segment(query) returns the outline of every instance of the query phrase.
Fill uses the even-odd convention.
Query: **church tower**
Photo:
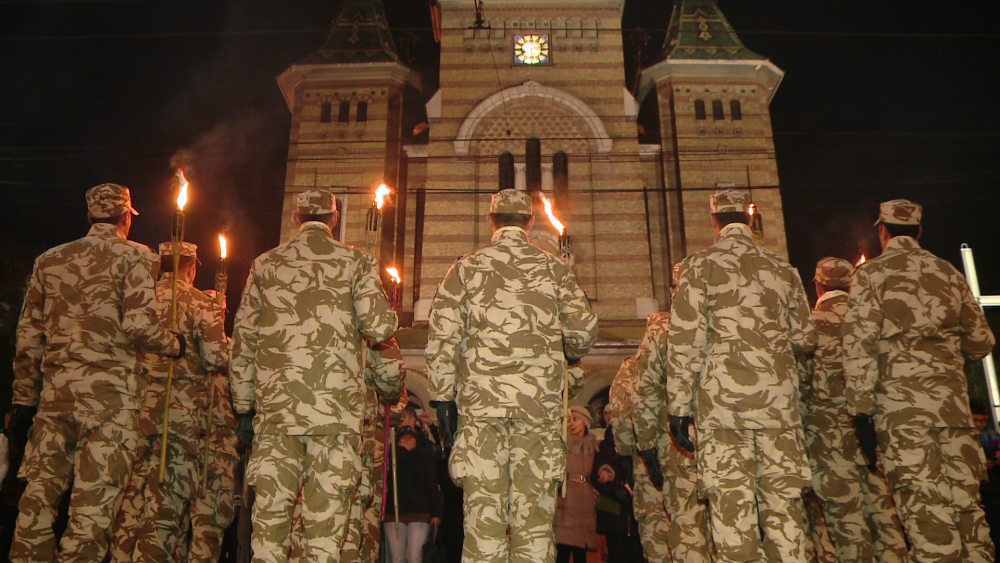
[[[289,68],[276,79],[292,115],[289,156],[286,178],[281,241],[288,240],[292,227],[291,218],[296,194],[312,188],[328,188],[336,195],[341,218],[334,232],[335,238],[363,248],[366,216],[376,187],[382,182],[395,187],[405,173],[403,153],[403,98],[407,88],[419,88],[419,77],[400,61],[385,19],[382,0],[342,0],[340,9],[324,42],[318,50]],[[397,238],[403,235],[394,227],[402,221],[406,192],[396,194],[383,209],[380,261],[385,265],[395,263]]]
[[[666,37],[661,61],[642,71],[637,97],[641,100],[654,95],[659,115],[661,167],[663,191],[662,207],[666,221],[665,249],[674,262],[713,243],[714,237],[709,222],[709,195],[720,188],[749,189],[751,197],[763,219],[765,247],[787,258],[787,249],[769,105],[785,73],[765,57],[745,48],[714,0],[681,0],[675,4]]]

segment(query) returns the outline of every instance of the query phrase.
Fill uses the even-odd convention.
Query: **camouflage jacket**
[[[796,270],[783,260],[753,242],[749,226],[731,223],[723,228],[715,245],[689,256],[674,297],[669,327],[667,394],[670,398],[669,414],[679,416],[695,415],[697,429],[752,429],[800,427],[797,357],[810,352],[816,345],[816,330],[801,281]]]
[[[394,336],[398,320],[383,291],[374,261],[368,255],[334,240],[327,225],[317,222],[306,222],[290,241],[254,259],[235,319],[230,371],[235,412],[244,413],[256,408],[254,427],[257,434],[312,435],[360,433],[364,416],[366,386],[361,369],[367,339],[378,344]]]
[[[632,416],[633,401],[632,397],[635,374],[635,367],[636,361],[634,356],[629,356],[622,362],[609,390],[609,407],[611,411],[611,426],[616,452],[621,456],[630,456],[635,449],[635,435],[633,427]]]
[[[186,336],[188,346],[185,357],[174,362],[170,399],[170,432],[197,440],[202,433],[209,401],[209,374],[225,369],[228,357],[228,340],[225,334],[222,311],[215,301],[183,279],[178,279],[176,286],[177,311],[176,331]],[[161,433],[169,360],[161,356],[143,354],[142,360],[150,374],[139,419],[140,436],[149,436]],[[170,327],[173,275],[167,272],[156,284],[156,308],[160,323],[165,327]]]
[[[154,287],[154,254],[145,246],[126,240],[113,224],[94,224],[85,237],[51,249],[36,259],[17,330],[17,347],[14,362],[13,404],[38,405],[42,412],[77,412],[114,414],[122,409],[138,410],[144,385],[143,374],[139,361],[139,350],[160,354],[175,354],[180,350],[177,341],[157,320]]]
[[[802,411],[804,424],[811,428],[851,425],[852,421],[847,409],[843,363],[842,329],[849,296],[847,292],[842,290],[831,290],[818,299],[812,315],[817,328],[818,339],[815,351],[800,363],[803,368],[801,394],[803,405]]]
[[[894,237],[880,256],[860,266],[853,277],[843,332],[848,405],[851,413],[875,414],[881,428],[972,427],[964,363],[985,357],[991,350],[995,341],[981,309],[962,275],[949,263],[920,248],[916,240],[910,237]]]
[[[210,447],[213,452],[221,452],[236,455],[237,451],[237,438],[236,433],[237,423],[232,405],[231,385],[227,373],[214,373],[211,378],[213,384],[212,390],[215,395],[212,404],[211,418],[208,420],[211,443]]]
[[[459,413],[466,416],[541,419],[561,419],[565,357],[582,358],[589,350],[597,335],[597,319],[570,269],[557,258],[530,244],[526,233],[519,228],[505,227],[494,232],[491,244],[455,263],[440,284],[433,303],[426,354],[431,400],[444,401],[457,400]]]
[[[658,313],[648,317],[646,331],[638,351],[635,376],[636,378],[633,395],[633,414],[637,444],[640,450],[648,450],[657,445],[668,431],[669,414],[666,409],[669,402],[667,394],[667,356],[670,313]]]

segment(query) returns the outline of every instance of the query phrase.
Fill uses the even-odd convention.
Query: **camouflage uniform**
[[[171,386],[167,462],[162,481],[159,472],[162,443],[162,429],[168,370],[168,360],[150,356],[143,357],[150,373],[139,421],[139,435],[150,437],[149,460],[145,465],[142,518],[135,536],[135,547],[130,560],[140,562],[157,562],[172,561],[178,541],[188,530],[182,526],[186,519],[188,506],[201,492],[203,438],[209,399],[210,374],[224,369],[227,363],[228,347],[221,307],[193,285],[182,274],[176,281],[176,321],[178,330],[188,336],[189,348],[185,358],[174,362]],[[156,284],[157,312],[162,325],[169,326],[171,322],[171,306],[175,274],[166,272]],[[196,259],[196,246],[190,243],[183,243],[181,256]],[[169,260],[173,251],[170,242],[160,246],[160,256]],[[116,536],[129,532],[127,527],[116,531]]]
[[[348,533],[341,552],[341,561],[376,563],[379,552],[381,533],[380,520],[382,504],[384,453],[384,437],[386,409],[385,403],[395,404],[399,400],[401,389],[403,378],[402,354],[394,338],[384,343],[370,348],[365,374],[368,383],[366,402],[367,409],[363,429],[363,448],[361,454],[364,469],[361,484],[352,502]],[[390,382],[395,385],[386,385],[381,382]]]
[[[815,523],[825,524],[835,548],[837,563],[861,561],[897,562],[906,561],[906,549],[898,517],[894,508],[885,514],[881,506],[892,506],[891,499],[877,499],[890,493],[880,473],[869,470],[858,444],[844,393],[843,352],[841,334],[849,296],[841,288],[849,287],[853,266],[845,260],[828,257],[819,261],[814,279],[830,289],[819,298],[813,311],[818,334],[818,343],[813,357],[804,364],[806,377],[803,383],[804,408],[803,415],[807,445],[813,476],[813,488],[821,504],[823,518],[813,519]],[[869,530],[869,518],[877,528]]]
[[[518,227],[497,227],[488,246],[456,262],[440,284],[432,308],[426,356],[432,401],[457,401],[459,426],[449,464],[451,478],[464,490],[465,530],[463,561],[551,563],[554,559],[553,521],[558,484],[565,472],[565,445],[560,437],[563,413],[562,400],[567,373],[566,358],[577,359],[586,354],[597,336],[597,319],[570,269],[555,257],[530,244],[526,232]],[[490,213],[531,214],[531,199],[524,191],[502,190],[491,201]]]
[[[633,414],[639,450],[656,448],[664,480],[663,497],[671,519],[667,541],[676,561],[707,563],[711,557],[707,536],[706,503],[698,496],[695,456],[674,443],[667,428],[669,399],[666,392],[669,313],[653,314],[647,319],[647,328],[638,352]]]
[[[983,451],[978,443],[970,412],[964,363],[987,356],[995,340],[963,276],[949,263],[920,248],[914,237],[898,236],[888,241],[881,256],[860,266],[853,277],[843,333],[848,408],[850,413],[874,415],[881,458],[911,545],[910,559],[915,562],[993,561],[993,546],[979,501],[979,483],[986,475]],[[904,199],[881,204],[879,224],[920,225],[921,207]]]
[[[47,251],[37,259],[28,287],[17,331],[17,348],[14,363],[13,403],[39,407],[19,475],[29,481],[19,504],[20,514],[11,553],[12,562],[56,561],[56,543],[52,528],[60,498],[73,482],[68,526],[60,542],[59,561],[96,561],[102,558],[108,546],[108,535],[127,480],[131,458],[137,446],[137,416],[144,384],[138,351],[175,355],[180,352],[179,341],[156,321],[153,255],[147,247],[126,240],[126,235],[113,224],[95,223],[85,237]],[[104,183],[87,191],[88,210],[92,218],[110,218],[133,212],[127,187]]]
[[[370,256],[334,240],[328,224],[312,221],[304,223],[290,241],[254,259],[236,317],[230,367],[235,412],[242,414],[256,410],[253,423],[256,439],[248,470],[248,482],[256,487],[252,543],[255,563],[286,562],[288,555],[293,506],[300,489],[303,495],[303,558],[321,562],[339,560],[352,499],[361,482],[361,432],[366,410],[366,383],[362,374],[365,339],[378,343],[388,340],[397,329],[397,319],[383,291],[376,268]],[[296,197],[297,214],[335,213],[332,194],[325,190],[310,190]]]
[[[806,516],[800,494],[811,485],[798,402],[798,375],[795,358],[814,349],[816,333],[802,284],[796,271],[783,260],[754,243],[749,226],[735,222],[722,228],[714,245],[688,257],[675,294],[669,323],[667,392],[670,416],[693,416],[698,434],[697,461],[698,489],[709,500],[712,534],[719,561],[767,560],[794,562],[804,561]],[[746,193],[731,190],[711,196],[712,213],[746,212]],[[763,550],[758,535],[758,526],[763,532]]]
[[[634,431],[632,416],[633,401],[632,396],[635,382],[636,360],[633,355],[623,361],[609,390],[609,405],[611,409],[611,421],[616,451],[621,456],[630,456],[633,460],[633,473],[634,483],[632,504],[639,530],[643,548],[649,563],[670,563],[672,559],[670,546],[662,538],[668,538],[670,522],[662,492],[654,486],[650,479],[642,458],[635,446],[636,441]]]

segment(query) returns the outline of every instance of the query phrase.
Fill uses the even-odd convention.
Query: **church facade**
[[[714,0],[676,0],[659,61],[641,70],[638,80],[626,83],[621,16],[625,0],[499,0],[476,12],[468,0],[432,0],[430,8],[440,51],[438,89],[424,92],[422,77],[400,62],[379,0],[344,0],[322,48],[285,71],[277,80],[293,116],[284,203],[282,240],[291,232],[290,211],[297,193],[320,186],[336,193],[342,217],[334,235],[347,243],[363,247],[375,189],[384,182],[394,191],[382,209],[376,251],[381,268],[396,267],[401,275],[401,341],[408,370],[407,385],[426,404],[426,379],[423,358],[427,318],[436,287],[455,259],[489,243],[491,232],[486,220],[491,194],[506,186],[536,193],[534,243],[567,257],[600,318],[600,341],[584,362],[588,384],[577,401],[586,403],[608,387],[622,359],[634,353],[649,314],[668,309],[672,264],[713,242],[707,197],[718,188],[746,188],[765,223],[763,245],[783,256],[787,254],[769,105],[784,75],[780,69],[742,44]],[[566,230],[561,238],[544,212],[540,194],[545,194]],[[412,100],[425,101],[423,114],[414,116]]]

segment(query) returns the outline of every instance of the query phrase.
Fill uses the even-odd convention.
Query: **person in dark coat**
[[[556,563],[569,563],[571,556],[573,563],[586,563],[586,551],[596,551],[599,546],[599,537],[596,532],[595,503],[596,496],[590,481],[594,457],[599,445],[594,435],[589,432],[589,427],[592,423],[592,418],[586,408],[581,406],[570,407],[569,435],[567,445],[566,468],[567,490],[566,497],[558,497],[554,526],[557,555]]]
[[[394,495],[392,458],[387,452],[389,474],[384,525],[384,532],[388,542],[392,563],[421,563],[423,549],[432,528],[440,525],[443,508],[438,482],[434,448],[424,436],[412,426],[402,426],[397,437],[395,481],[398,493]],[[398,497],[400,521],[396,522],[395,501]]]
[[[597,512],[597,532],[605,536],[608,548],[608,563],[643,563],[644,557],[638,526],[632,507],[632,492],[615,447],[612,427],[608,426],[594,459],[592,473],[590,477],[593,487],[601,495],[596,504]]]

